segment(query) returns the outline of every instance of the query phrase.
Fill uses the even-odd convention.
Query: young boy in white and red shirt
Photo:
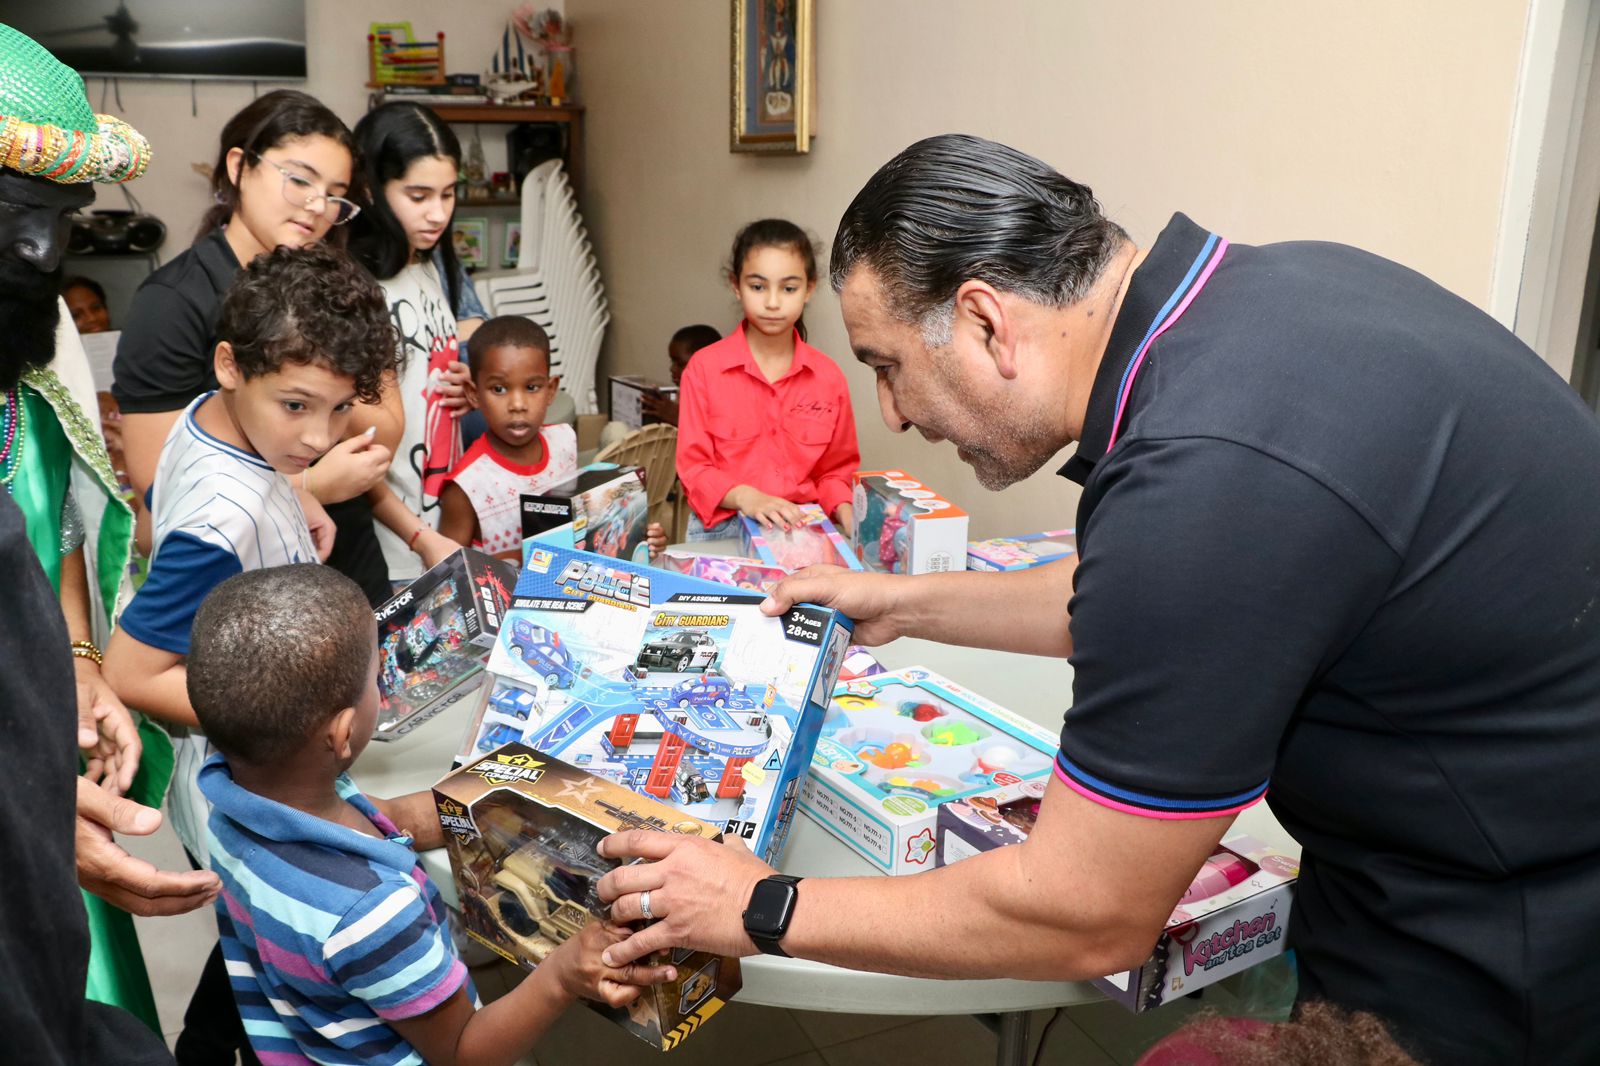
[[[574,429],[566,424],[544,425],[545,415],[561,379],[550,374],[550,344],[545,330],[527,318],[510,315],[493,318],[477,330],[473,338],[472,378],[467,390],[470,403],[483,414],[488,428],[447,475],[440,497],[440,533],[452,540],[501,557],[519,560],[522,540],[520,498],[523,494],[538,494],[574,477],[577,472],[577,447]]]

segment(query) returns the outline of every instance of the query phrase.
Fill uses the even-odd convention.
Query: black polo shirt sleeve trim
[[[238,268],[237,258],[218,229],[145,280],[136,293],[124,321],[113,366],[113,394],[124,413],[155,413],[181,410],[198,394],[216,386],[213,367],[216,325],[224,294]]]
[[[1079,528],[1080,557],[1071,609],[1075,700],[1065,719],[1055,771],[1069,787],[1101,805],[1151,818],[1200,818],[1236,813],[1265,795],[1280,743],[1308,689],[1351,641],[1386,592],[1399,559],[1354,507],[1309,473],[1243,444],[1212,438],[1126,439],[1099,466],[1088,490],[1100,497],[1087,524]]]

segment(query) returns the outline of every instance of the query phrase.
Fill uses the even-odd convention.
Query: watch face
[[[749,905],[744,914],[744,927],[751,935],[780,936],[786,930],[794,905],[797,890],[793,884],[771,880],[764,880],[758,883],[752,894]]]

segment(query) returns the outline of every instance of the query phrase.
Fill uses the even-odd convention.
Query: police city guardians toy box
[[[806,812],[881,869],[890,874],[914,873],[935,867],[935,825],[938,805],[995,788],[1048,778],[1057,744],[1054,734],[923,668],[911,667],[860,678],[838,686],[824,722],[801,799]]]
[[[781,851],[832,690],[849,643],[850,623],[832,610],[802,604],[777,619],[761,614],[762,595],[583,553],[536,545],[517,585],[511,610],[488,667],[493,681],[464,753],[467,759],[516,740],[719,826],[725,834],[742,837],[756,854],[774,863]]]
[[[853,511],[853,547],[865,567],[884,573],[917,574],[965,570],[967,566],[968,513],[900,470],[857,472],[854,476]]]
[[[431,568],[374,612],[378,623],[380,708],[373,737],[379,741],[395,740],[475,689],[484,663],[498,633],[517,576],[513,565],[465,547]]]
[[[603,463],[587,466],[572,479],[537,495],[524,494],[521,498],[522,529],[526,558],[526,538],[622,559],[649,563],[646,539],[648,501],[642,468]]]
[[[832,564],[858,571],[864,569],[845,538],[840,535],[818,504],[800,504],[804,522],[792,530],[784,530],[779,527],[763,528],[759,522],[748,516],[741,516],[742,554],[792,573],[809,565]]]
[[[595,894],[599,877],[620,863],[596,854],[597,841],[614,831],[637,828],[718,839],[718,829],[521,745],[510,745],[445,777],[434,789],[466,932],[509,960],[531,970],[594,917],[604,917],[608,908]],[[650,962],[676,966],[676,980],[647,990],[627,1008],[590,1005],[635,1035],[666,1051],[675,1047],[715,1013],[741,988],[739,961],[681,949],[658,953]]]
[[[1137,968],[1093,980],[1106,995],[1130,1010],[1141,1011],[1172,1001],[1283,952],[1294,886],[1299,870],[1299,861],[1244,834],[1223,840],[1201,868],[1171,915],[1148,960]],[[938,814],[939,866],[944,866],[987,850],[1024,841],[1034,826],[1043,792],[1043,781],[1035,791],[1031,782],[1021,792],[1002,790],[949,803]]]
[[[1075,530],[1067,529],[1023,535],[1016,537],[970,542],[967,546],[967,569],[983,571],[1008,571],[1021,570],[1058,561],[1074,554],[1076,547]]]

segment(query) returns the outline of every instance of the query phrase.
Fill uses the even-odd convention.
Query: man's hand
[[[611,903],[612,921],[626,924],[644,919],[640,893],[649,890],[651,912],[658,920],[633,933],[625,940],[606,949],[603,958],[609,966],[622,967],[666,947],[691,947],[720,955],[746,956],[758,951],[743,929],[742,914],[757,883],[775,871],[752,854],[738,838],[722,844],[701,838],[634,829],[608,836],[600,844],[605,858],[640,857],[657,861],[621,866],[607,873],[598,884],[599,897]]]
[[[903,593],[910,578],[905,576],[853,572],[837,566],[819,565],[805,568],[780,582],[761,605],[762,612],[770,616],[780,616],[797,603],[811,603],[836,609],[856,622],[852,642],[866,646],[879,646],[912,631]]]
[[[131,856],[115,842],[111,834],[150,835],[162,824],[160,811],[108,793],[82,777],[78,779],[77,792],[76,860],[79,885],[113,905],[140,916],[182,914],[212,902],[222,887],[218,876],[208,871],[172,872],[159,870],[148,862]]]
[[[336,533],[336,525],[313,494],[302,489],[297,492],[319,562],[325,562],[332,550]]]
[[[393,455],[388,448],[375,441],[376,427],[369,427],[366,431],[337,444],[322,456],[316,465],[307,469],[303,477],[303,486],[322,504],[340,503],[365,493],[385,477]]]
[[[124,794],[131,785],[141,758],[142,746],[137,727],[125,706],[102,676],[98,665],[91,659],[76,657],[75,661],[78,705],[78,742],[86,757],[85,779],[117,795]]]

